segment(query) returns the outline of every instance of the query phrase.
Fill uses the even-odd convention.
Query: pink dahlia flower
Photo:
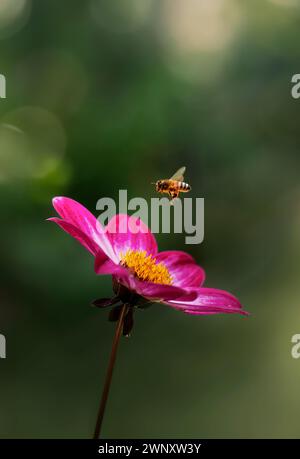
[[[65,231],[80,242],[95,258],[95,273],[100,274],[109,274],[113,276],[113,283],[116,296],[111,299],[95,300],[94,304],[100,307],[111,305],[119,302],[126,303],[139,307],[155,302],[163,303],[173,308],[189,314],[204,315],[222,313],[235,313],[246,314],[237,298],[225,291],[212,288],[204,288],[205,272],[190,255],[182,251],[168,251],[158,252],[157,244],[154,236],[145,224],[139,219],[123,214],[115,215],[105,227],[84,207],[79,203],[69,198],[56,196],[53,200],[53,206],[61,218],[55,217],[48,219],[55,222]],[[125,335],[132,326],[132,314],[124,324],[125,329]],[[111,320],[118,320],[118,309],[111,313]]]

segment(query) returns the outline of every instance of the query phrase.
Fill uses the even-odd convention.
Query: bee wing
[[[177,170],[175,174],[171,177],[170,176],[170,180],[183,181],[184,179],[184,175],[186,168],[187,167],[181,167],[181,168]]]

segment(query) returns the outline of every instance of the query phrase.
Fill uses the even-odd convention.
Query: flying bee
[[[169,179],[162,179],[155,182],[155,187],[157,192],[162,193],[167,193],[172,198],[171,201],[178,197],[180,192],[188,192],[191,190],[191,186],[187,183],[183,181],[184,179],[184,174],[187,167],[182,167]]]

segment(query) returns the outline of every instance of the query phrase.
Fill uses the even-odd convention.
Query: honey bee
[[[162,193],[167,193],[172,198],[171,201],[177,198],[180,192],[188,192],[191,190],[191,186],[187,183],[183,181],[184,179],[184,174],[187,167],[182,167],[169,179],[162,179],[155,182],[155,188],[157,192]]]

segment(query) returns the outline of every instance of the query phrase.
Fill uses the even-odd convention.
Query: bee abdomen
[[[183,191],[189,191],[191,190],[191,186],[188,183],[184,182],[180,182],[180,189]]]

